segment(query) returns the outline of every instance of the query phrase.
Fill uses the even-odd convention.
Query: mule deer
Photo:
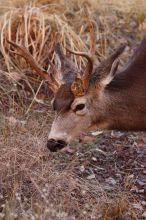
[[[118,58],[124,50],[125,45],[121,45],[113,54],[103,61],[97,66],[93,63],[92,57],[85,53],[69,51],[70,52],[83,57],[88,61],[85,69],[81,75],[75,66],[63,53],[59,44],[56,45],[55,51],[60,62],[60,68],[56,70],[54,64],[51,64],[55,74],[50,74],[40,68],[31,55],[25,48],[12,42],[9,42],[25,59],[36,72],[39,75],[47,81],[49,88],[54,92],[54,98],[52,102],[52,105],[55,112],[55,117],[49,134],[47,146],[52,151],[56,151],[67,145],[73,138],[77,137],[80,133],[89,129],[95,125],[99,128],[105,129],[136,130],[146,130],[146,37],[145,37],[125,69],[119,72],[117,70],[119,61]],[[62,75],[61,80],[58,76]]]

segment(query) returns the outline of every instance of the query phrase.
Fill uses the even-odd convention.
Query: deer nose
[[[47,145],[48,149],[52,152],[56,152],[61,149],[65,147],[67,144],[64,140],[61,140],[49,139],[47,143]]]

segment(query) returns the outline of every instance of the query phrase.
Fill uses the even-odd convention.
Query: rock
[[[139,203],[134,203],[133,206],[134,208],[142,211],[143,209],[142,205]]]
[[[142,201],[141,204],[145,206],[146,206],[146,201]]]
[[[115,183],[117,183],[115,179],[111,177],[110,177],[105,180],[106,184],[107,182],[108,184],[113,186],[117,184]]]
[[[95,179],[95,174],[92,174],[87,177],[88,180]]]
[[[143,218],[146,218],[146,210],[142,215]]]
[[[97,136],[103,133],[103,131],[94,131],[96,132],[92,132],[90,133],[94,136]]]
[[[81,172],[84,172],[85,170],[85,168],[83,164],[82,166],[79,167],[81,168],[79,168]]]
[[[137,186],[133,186],[130,190],[131,192],[136,193],[134,192],[138,193],[138,187]]]
[[[82,190],[82,194],[85,195],[86,194],[86,190]]]
[[[93,160],[91,161],[97,161],[97,158],[95,157],[90,158]]]
[[[130,25],[132,28],[136,28],[137,27],[137,23],[135,21],[131,21],[130,24]]]
[[[142,187],[142,186],[146,185],[146,183],[140,180],[135,181],[139,184],[138,185]]]
[[[144,189],[140,189],[142,190],[138,190],[139,195],[140,194],[143,194],[144,193]]]

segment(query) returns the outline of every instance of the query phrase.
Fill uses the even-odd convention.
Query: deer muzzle
[[[56,140],[52,138],[53,139],[49,139],[47,143],[47,145],[48,149],[52,152],[58,152],[56,151],[60,150],[66,146],[68,144],[63,140]]]

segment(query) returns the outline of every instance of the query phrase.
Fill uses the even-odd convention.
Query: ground
[[[23,213],[24,219],[104,219],[145,219],[146,197],[146,147],[145,149],[146,140],[145,133],[140,132],[136,133],[109,131],[97,132],[84,137],[84,143],[76,141],[71,147],[71,153],[63,151],[56,153],[50,153],[46,146],[47,136],[50,120],[50,110],[47,117],[46,110],[39,112],[36,111],[32,112],[30,118],[24,118],[6,117],[3,121],[2,134],[0,137],[0,151],[1,155],[0,162],[1,179],[0,188],[0,202],[2,214],[0,216],[6,215],[11,216],[13,212],[15,217],[10,217],[10,219],[17,219],[18,213]]]

